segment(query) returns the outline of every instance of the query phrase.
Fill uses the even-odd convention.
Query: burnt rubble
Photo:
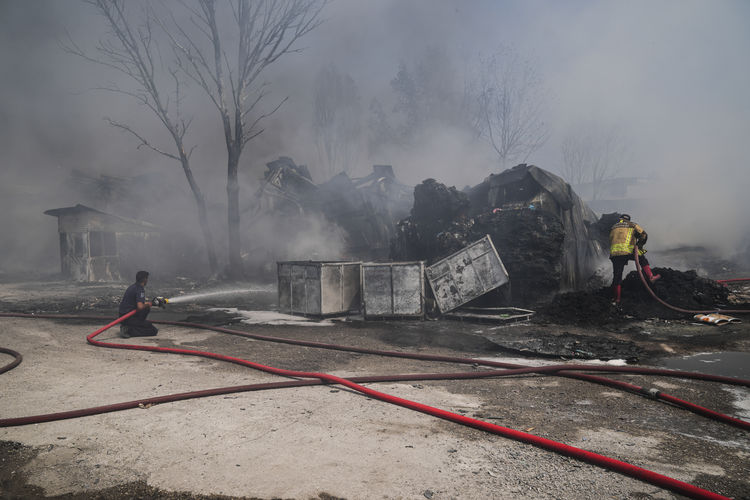
[[[562,289],[579,288],[595,273],[595,265],[605,258],[602,242],[594,233],[589,234],[589,226],[597,222],[596,216],[562,179],[536,166],[522,164],[486,179],[483,183],[462,193],[430,178],[414,188],[414,204],[410,217],[398,223],[396,237],[391,244],[391,258],[395,260],[425,260],[429,263],[458,250],[489,234],[511,278],[511,300],[514,305],[528,306],[547,300]]]
[[[321,184],[314,184],[306,167],[297,165],[290,158],[282,157],[268,164],[265,181],[256,198],[256,212],[274,215],[319,214],[340,228],[347,238],[347,260],[411,262],[423,260],[427,267],[489,236],[511,282],[470,302],[468,306],[479,307],[511,306],[533,308],[546,320],[572,324],[599,325],[635,318],[685,319],[686,315],[666,308],[650,297],[634,270],[623,280],[622,303],[618,309],[612,305],[607,247],[609,231],[619,217],[618,212],[597,216],[561,178],[536,166],[523,164],[490,176],[476,186],[462,190],[447,186],[434,179],[426,179],[412,189],[398,182],[390,165],[375,165],[371,174],[362,178],[352,178],[342,173]],[[678,307],[691,310],[707,310],[726,307],[729,297],[727,289],[718,283],[701,277],[694,271],[683,272],[667,268],[655,268],[663,277],[652,286],[659,297]],[[428,309],[435,308],[427,288]]]
[[[625,319],[633,318],[641,320],[657,317],[664,319],[684,319],[690,315],[667,308],[655,300],[645,288],[636,271],[631,271],[622,282],[622,300],[619,307],[613,306],[611,286],[603,287],[595,290],[571,292],[558,295],[550,303],[539,309],[538,313],[547,320],[564,323],[599,326]],[[711,310],[736,306],[729,304],[729,292],[727,288],[716,281],[701,277],[693,270],[685,272],[668,268],[655,268],[654,272],[661,275],[661,279],[652,284],[652,289],[659,298],[676,307],[688,310]]]
[[[600,234],[588,228],[598,222],[596,216],[562,179],[536,166],[523,164],[490,176],[477,186],[461,191],[429,178],[412,189],[398,182],[390,165],[375,165],[370,176],[354,180],[343,172],[320,184],[313,183],[307,168],[295,164],[291,158],[283,157],[268,163],[264,182],[256,195],[255,212],[285,215],[318,213],[342,229],[347,239],[346,253],[352,258],[364,260],[423,261],[430,265],[489,234],[511,278],[510,304],[528,306],[548,299],[560,290],[580,289],[595,272],[595,266],[605,258]]]

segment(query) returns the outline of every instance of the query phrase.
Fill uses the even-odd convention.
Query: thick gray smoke
[[[329,3],[324,12],[325,24],[302,41],[303,51],[284,58],[266,76],[269,86],[268,107],[288,96],[281,109],[263,123],[265,131],[246,148],[241,164],[244,203],[248,204],[260,182],[266,162],[284,155],[309,166],[316,182],[324,182],[329,174],[321,156],[315,119],[316,80],[322,68],[332,66],[355,83],[358,93],[362,134],[349,173],[354,176],[368,174],[373,164],[392,164],[400,181],[413,185],[428,177],[461,188],[481,182],[486,176],[503,168],[493,148],[466,125],[465,117],[445,105],[462,102],[467,81],[476,73],[478,60],[507,47],[535,68],[543,87],[544,121],[550,136],[526,161],[560,174],[564,172],[561,148],[565,136],[587,124],[622,129],[630,141],[630,160],[616,175],[649,179],[634,196],[644,198],[632,215],[648,229],[653,249],[681,245],[709,245],[729,255],[742,251],[748,240],[750,126],[750,67],[745,62],[750,49],[750,4],[742,0],[661,2],[517,2],[438,0],[350,0]],[[74,169],[96,176],[148,176],[147,200],[127,208],[128,198],[113,201],[119,213],[183,230],[200,246],[194,206],[178,165],[143,148],[131,137],[106,125],[105,116],[136,126],[165,145],[170,143],[153,116],[124,97],[90,89],[119,83],[116,75],[64,52],[59,45],[67,33],[86,49],[107,32],[89,6],[74,0],[4,1],[0,1],[0,59],[3,63],[0,116],[0,272],[59,270],[55,219],[41,214],[44,210],[82,203],[96,205],[96,194],[69,180]],[[184,107],[196,116],[192,131],[195,172],[206,194],[216,240],[225,244],[225,152],[214,110],[194,88]],[[443,102],[422,103],[422,121],[411,127],[393,85],[402,66],[418,81],[421,75]],[[319,246],[312,230],[296,242],[295,258],[302,248],[314,255],[320,248],[340,248],[329,230],[321,226]],[[245,236],[248,252],[255,248],[262,230]],[[382,121],[373,118],[379,104]],[[375,124],[383,134],[374,139]],[[177,1],[164,5],[179,10]]]

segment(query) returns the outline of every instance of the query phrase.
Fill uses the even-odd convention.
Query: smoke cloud
[[[379,103],[388,124],[396,128],[407,123],[405,115],[394,112],[400,100],[392,85],[401,65],[415,74],[430,47],[443,51],[451,69],[440,76],[458,103],[479,58],[509,47],[534,66],[546,90],[544,121],[549,129],[549,140],[525,161],[562,175],[561,147],[564,136],[585,124],[620,127],[631,140],[632,159],[617,176],[647,178],[633,197],[643,198],[631,215],[649,231],[649,247],[660,250],[679,245],[706,245],[728,256],[747,251],[749,236],[750,140],[750,67],[745,62],[750,49],[750,4],[744,1],[556,1],[352,0],[328,3],[324,11],[325,24],[301,41],[302,51],[285,57],[264,76],[269,85],[266,110],[288,97],[281,109],[263,122],[264,132],[247,146],[241,163],[242,199],[246,207],[260,184],[266,163],[282,155],[309,166],[315,182],[328,180],[317,151],[313,116],[316,78],[321,68],[333,66],[356,82],[361,100],[363,145],[351,175],[369,174],[373,164],[392,164],[399,180],[414,185],[429,177],[461,189],[503,169],[494,151],[460,122],[431,117],[407,143],[383,142],[373,146],[371,122],[374,103]],[[97,176],[142,177],[149,183],[148,197],[128,209],[128,198],[115,201],[118,213],[184,231],[195,245],[201,245],[194,204],[179,165],[144,148],[132,137],[107,125],[104,116],[129,124],[168,148],[170,141],[153,115],[124,96],[91,89],[120,83],[118,75],[64,52],[59,44],[67,35],[88,50],[107,32],[100,19],[85,3],[69,0],[0,1],[0,59],[2,64],[0,121],[0,272],[60,271],[55,219],[42,214],[43,210],[96,201],[90,191],[69,182],[73,169]],[[216,112],[195,87],[189,89],[185,109],[196,116],[188,139],[196,147],[193,159],[195,173],[208,201],[210,215],[221,255],[226,223],[226,153]],[[335,231],[316,223],[299,235],[286,255],[302,258],[301,253],[341,252]],[[252,251],[267,231],[259,226],[254,234],[244,234],[246,251]],[[180,9],[178,2],[165,2],[166,7]]]

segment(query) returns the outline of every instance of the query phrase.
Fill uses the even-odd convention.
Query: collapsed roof
[[[256,199],[252,209],[256,217],[266,214],[288,215],[313,213],[322,215],[345,230],[349,253],[364,258],[387,258],[390,241],[394,234],[395,222],[407,214],[412,202],[411,187],[402,184],[397,180],[391,165],[374,165],[372,173],[362,178],[351,178],[343,172],[321,184],[314,184],[306,165],[297,165],[288,157],[282,157],[268,163],[263,182],[256,194]]]

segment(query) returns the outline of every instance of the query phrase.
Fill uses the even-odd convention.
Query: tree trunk
[[[180,145],[181,159],[181,164],[195,199],[198,210],[199,223],[203,236],[205,242],[210,272],[212,276],[216,276],[218,269],[218,263],[214,247],[214,242],[208,221],[205,200],[192,174],[187,157],[181,153],[185,150]]]
[[[218,272],[218,263],[214,247],[212,234],[208,222],[205,201],[201,196],[200,200],[196,199],[199,213],[199,222],[205,243],[209,264],[211,276],[216,276]]]
[[[239,193],[238,174],[239,152],[231,148],[228,157],[227,187],[228,217],[228,261],[229,265],[228,272],[230,278],[236,279],[244,277],[244,272],[241,255],[240,215],[239,208]]]

